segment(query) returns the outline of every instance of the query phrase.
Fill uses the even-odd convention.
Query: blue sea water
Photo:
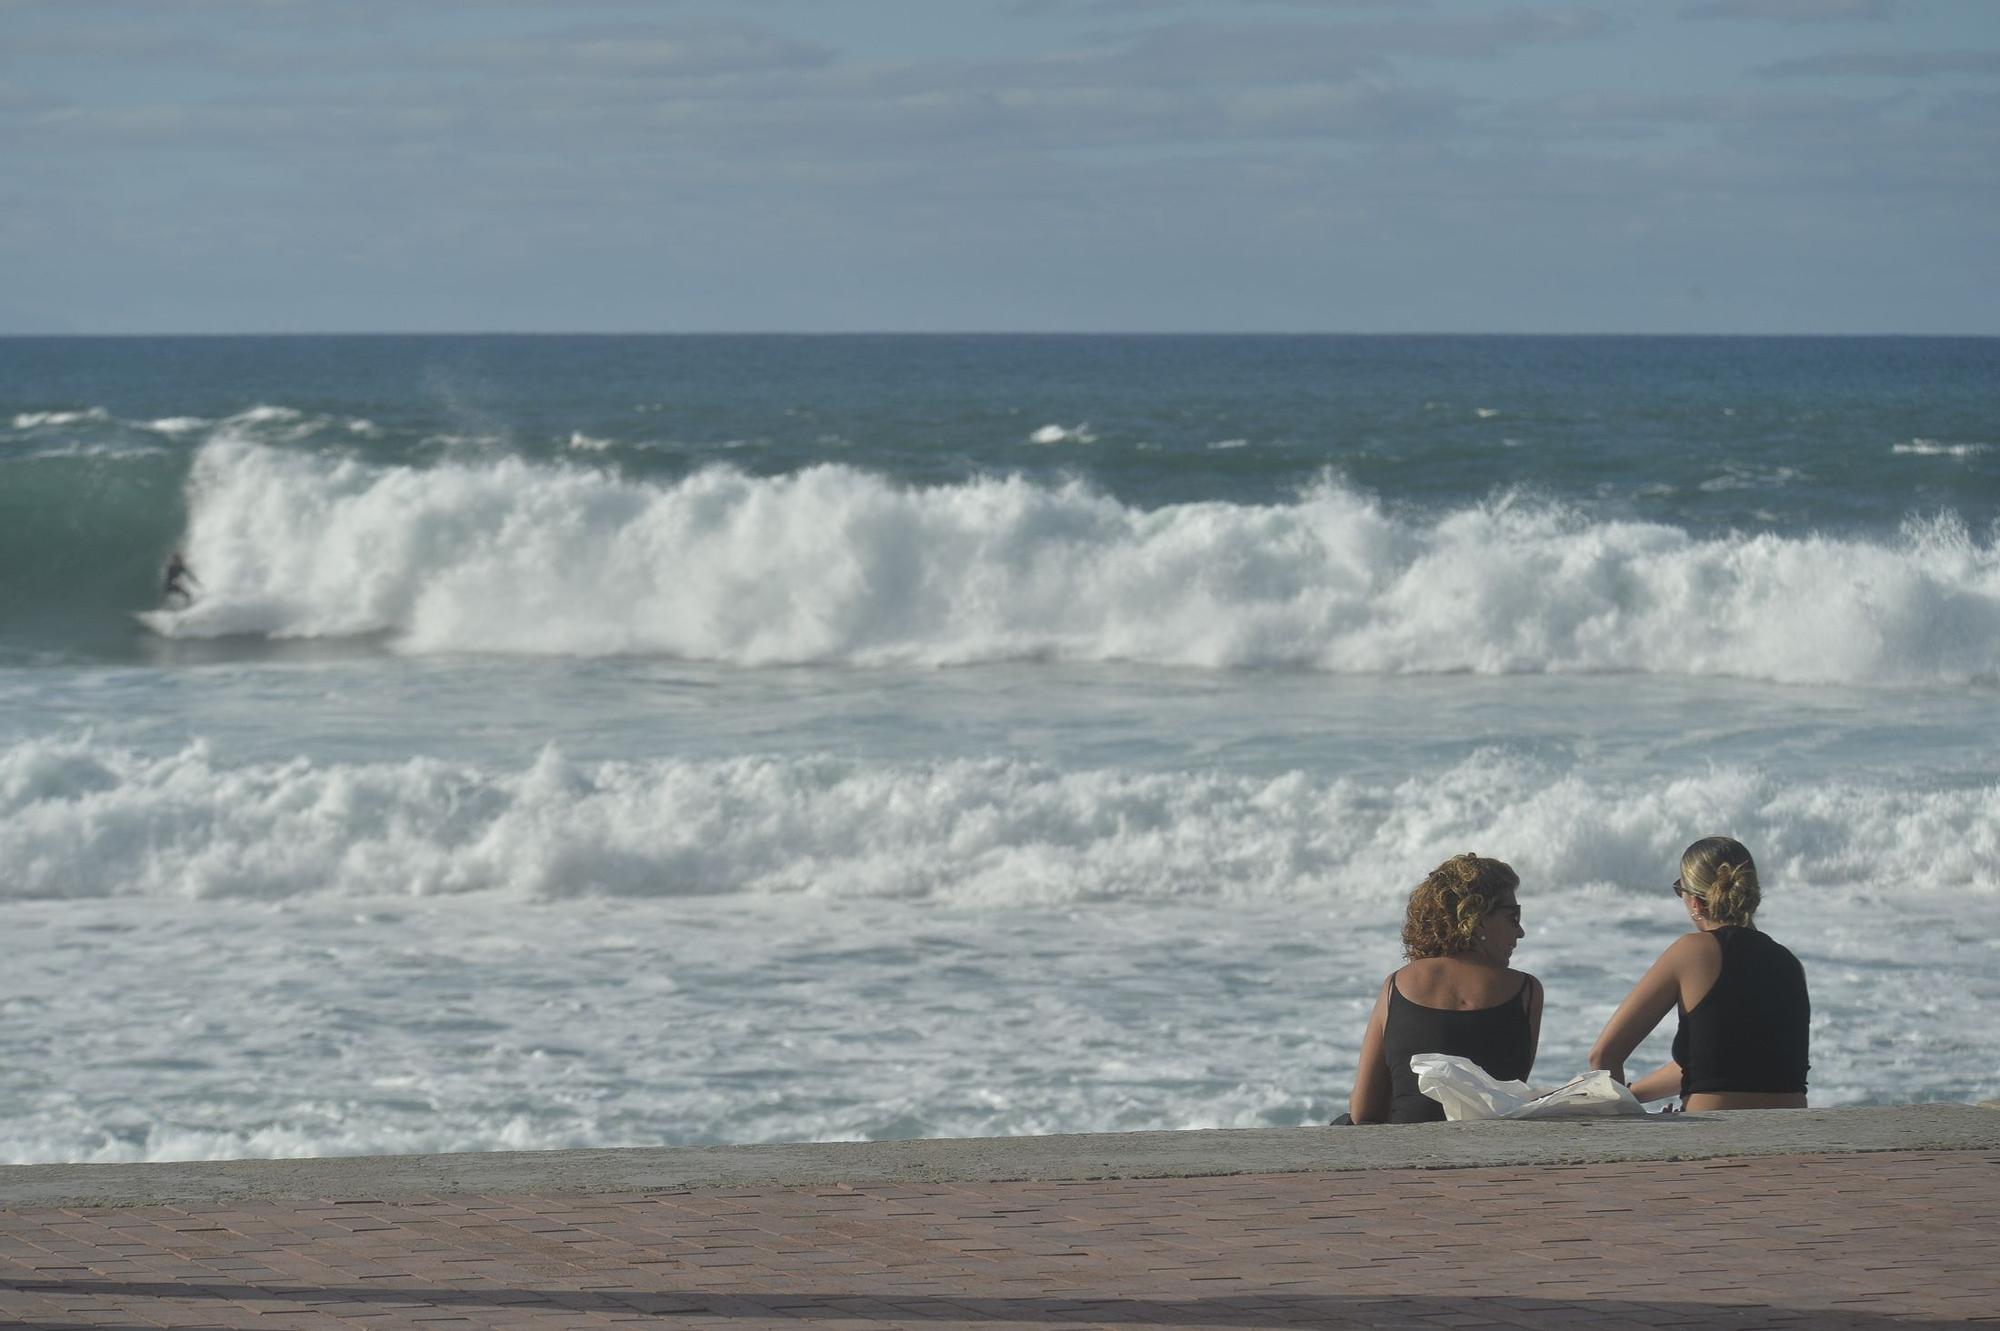
[[[2000,339],[857,337],[0,338],[0,915],[14,963],[0,972],[0,1159],[95,1160],[1035,1132],[1323,1121],[1342,1107],[1364,1013],[1395,956],[1401,896],[1438,859],[1471,848],[1517,865],[1529,934],[1517,959],[1550,986],[1540,1074],[1562,1077],[1680,918],[1665,887],[1686,841],[1729,831],[1757,851],[1767,884],[1763,923],[1805,959],[1815,998],[1815,1102],[1991,1097],[2000,1086],[2000,1040],[1980,1016],[2000,994]],[[161,605],[160,567],[179,548],[201,580],[192,606]]]

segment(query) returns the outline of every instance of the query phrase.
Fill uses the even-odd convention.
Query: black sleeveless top
[[[1524,976],[1519,993],[1495,1006],[1471,1010],[1438,1009],[1419,1005],[1404,997],[1391,979],[1384,1045],[1391,1076],[1392,1098],[1388,1123],[1442,1122],[1446,1117],[1443,1105],[1422,1094],[1408,1061],[1413,1054],[1438,1053],[1466,1056],[1498,1080],[1525,1080],[1531,1065],[1529,1012],[1533,979]]]
[[[1722,967],[1713,989],[1691,1010],[1683,1011],[1671,1051],[1683,1071],[1681,1096],[1707,1092],[1805,1093],[1808,1067],[1809,996],[1802,967],[1790,951],[1753,927],[1725,926],[1709,931],[1721,947]]]

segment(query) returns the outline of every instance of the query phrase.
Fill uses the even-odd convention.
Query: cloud
[[[676,23],[632,24],[572,28],[511,41],[487,43],[473,50],[474,62],[527,66],[549,71],[564,69],[583,74],[694,76],[820,67],[831,63],[834,54],[823,46],[787,38],[760,26],[736,20],[695,18]]]
[[[1952,75],[1990,76],[2000,74],[2000,50],[1968,50],[1943,52],[1899,52],[1859,51],[1837,52],[1761,65],[1755,72],[1774,77],[1829,76],[1869,76],[1899,78],[1921,78]]]
[[[1198,0],[1013,0],[1008,6],[1008,12],[1027,15],[1065,14],[1083,12],[1098,15],[1138,14],[1160,14],[1198,7]],[[1429,9],[1428,0],[1237,0],[1241,3],[1319,11],[1336,10],[1395,9],[1406,12]]]
[[[0,58],[22,68],[59,62],[80,62],[91,64],[179,66],[190,63],[198,64],[215,46],[187,33],[161,31],[141,25],[125,26],[113,23],[11,33],[0,51]]]
[[[409,9],[409,0],[342,0],[337,7],[320,0],[89,0],[89,22],[103,23],[112,18],[136,22],[158,21],[171,6],[179,8],[178,18],[220,15],[235,19],[249,17],[295,18],[310,24],[326,22],[340,27],[353,22],[356,11],[369,8],[380,14]],[[424,0],[425,9],[548,11],[552,0]],[[0,0],[0,12],[74,19],[82,7],[77,0]],[[648,5],[652,0],[558,0],[566,12],[587,9],[630,10]]]
[[[1929,118],[1938,124],[1966,127],[1987,135],[1993,135],[2000,127],[2000,93],[1961,93],[1941,100]],[[1989,142],[2000,144],[2000,138],[1992,138]],[[2000,148],[1995,148],[1996,154],[2000,154]]]
[[[1681,16],[1694,19],[1723,19],[1767,21],[1803,24],[1865,21],[1880,22],[1895,17],[1901,8],[1900,0],[1706,0],[1683,8]]]
[[[1488,124],[1509,129],[1524,141],[1611,138],[1657,137],[1686,127],[1721,128],[1756,126],[1769,131],[1787,125],[1814,127],[1837,136],[1849,134],[1899,104],[1897,99],[1785,95],[1766,92],[1666,93],[1588,91],[1514,100],[1494,113]]]
[[[276,21],[239,24],[219,33],[139,24],[62,26],[16,35],[0,53],[44,65],[59,61],[83,67],[142,67],[184,82],[206,71],[265,77],[278,72],[293,80],[336,77],[380,79],[410,70],[430,75],[569,70],[580,75],[601,76],[625,73],[696,76],[762,69],[797,69],[827,64],[832,51],[743,20],[695,16],[640,23],[576,25],[500,38],[425,41],[362,23],[315,31],[324,11],[295,14],[286,9]],[[270,5],[276,0],[211,0],[215,3]],[[352,5],[371,4],[377,0],[348,0]]]
[[[1111,60],[1177,78],[1219,78],[1249,82],[1336,78],[1362,70],[1384,68],[1397,56],[1462,60],[1488,60],[1522,47],[1573,42],[1602,36],[1616,28],[1613,22],[1595,11],[1518,11],[1451,21],[1368,23],[1245,23],[1181,22],[1103,37]]]
[[[49,105],[49,99],[4,79],[0,79],[0,112],[13,111]]]
[[[1420,274],[1429,256],[1573,244],[1616,252],[1619,236],[1757,238],[1779,252],[1814,230],[1910,238],[1902,253],[1987,214],[2000,180],[1994,104],[1964,80],[1919,86],[1753,82],[1742,66],[1805,51],[1792,32],[1745,33],[1751,54],[1698,71],[1674,67],[1715,53],[1643,47],[1660,25],[1622,8],[1405,7],[1335,0],[1067,1],[985,43],[1007,0],[986,0],[976,21],[941,17],[919,34],[862,17],[833,22],[810,0],[647,0],[645,6],[452,0],[399,10],[384,0],[348,0],[383,23],[339,19],[332,6],[190,0],[122,30],[57,6],[30,39],[69,45],[43,59],[17,51],[0,86],[0,147],[27,188],[0,215],[0,257],[62,252],[83,273],[99,251],[137,256],[132,271],[228,272],[235,252],[377,275],[373,298],[396,304],[399,274],[512,272],[511,263],[552,275],[590,255],[623,256],[615,278],[684,262],[683,280],[807,282],[869,272],[895,290],[905,255],[965,283],[978,319],[1004,318],[1014,281],[981,288],[965,255],[1011,255],[1009,272],[1035,274],[1044,252],[1090,271],[1126,265],[1133,290],[1151,290],[1146,273],[1263,263],[1317,272],[1327,247],[1396,252]],[[1083,308],[1096,291],[1081,277],[1049,288]],[[1770,16],[1772,6],[1708,5],[1709,18]]]
[[[1015,59],[867,62],[739,20],[689,18],[644,24],[570,26],[544,32],[393,47],[371,34],[366,45],[286,41],[262,32],[183,52],[166,65],[168,94],[125,100],[74,96],[67,108],[0,110],[0,134],[36,151],[118,150],[379,151],[549,160],[586,141],[597,161],[636,157],[717,168],[734,156],[824,170],[837,163],[858,170],[917,151],[950,174],[996,158],[1109,150],[1200,153],[1219,143],[1382,143],[1458,133],[1474,98],[1403,74],[1403,59],[1487,60],[1524,46],[1580,40],[1605,29],[1598,15],[1524,10],[1480,17],[1359,23],[1172,23],[1094,37],[1080,46]],[[173,90],[199,88],[202,96],[173,97]]]

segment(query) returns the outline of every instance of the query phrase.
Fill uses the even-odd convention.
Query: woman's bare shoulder
[[[1713,980],[1720,970],[1722,957],[1720,941],[1707,932],[1693,931],[1682,935],[1666,947],[1655,964],[1655,971],[1663,969],[1682,983],[1684,994],[1688,984],[1702,985]]]
[[[1696,930],[1680,936],[1663,951],[1662,958],[1671,958],[1693,960],[1720,956],[1721,942],[1708,932]]]
[[[1459,957],[1438,957],[1410,962],[1391,978],[1398,991],[1406,998],[1421,1005],[1447,1009],[1461,1009],[1493,1006],[1519,993],[1522,985],[1530,980],[1525,973],[1475,962]]]

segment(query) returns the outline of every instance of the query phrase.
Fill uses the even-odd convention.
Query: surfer
[[[177,596],[182,609],[192,604],[194,598],[189,583],[199,584],[199,580],[185,562],[180,551],[173,551],[164,572],[163,599],[168,606],[173,606]]]

